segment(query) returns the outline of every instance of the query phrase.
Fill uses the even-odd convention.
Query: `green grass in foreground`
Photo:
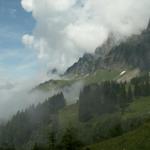
[[[118,118],[119,118],[123,121],[124,120],[133,119],[137,117],[144,118],[148,118],[150,115],[149,110],[150,112],[150,97],[146,97],[137,99],[132,103],[131,103],[123,114],[119,111],[111,114],[104,114],[100,116],[95,116],[90,120],[88,122],[82,123],[79,120],[78,115],[79,111],[79,107],[78,104],[71,105],[66,107],[59,112],[59,119],[62,129],[64,129],[70,125],[75,127],[82,131],[82,138],[87,139],[84,141],[89,140],[90,140],[90,138],[97,127],[102,125],[103,123],[111,120],[112,121],[114,117],[115,119]],[[110,122],[112,123],[114,122]],[[120,150],[122,150],[121,148]]]
[[[140,97],[142,98],[135,99],[133,103],[130,104],[123,116],[124,119],[134,117],[141,116],[141,117],[148,114],[150,115],[150,97]]]
[[[135,130],[121,136],[114,138],[111,139],[97,144],[92,145],[88,147],[91,150],[150,150],[150,122],[149,122],[147,123],[146,123],[142,126]],[[83,149],[85,150],[87,148]]]
[[[107,140],[103,142],[89,146],[90,150],[150,150],[150,121],[149,121],[143,125],[137,129],[136,129],[133,131],[131,131],[121,136]],[[138,99],[137,99],[132,103],[129,106],[122,116],[123,119],[127,119],[137,117],[149,117],[150,113],[150,97],[142,97]]]
[[[150,97],[142,97],[133,101],[128,107],[124,113],[123,115],[122,113],[122,119],[125,119],[137,117],[141,116],[141,117],[146,115],[150,115]],[[79,124],[78,118],[78,114],[79,108],[78,104],[75,104],[67,106],[59,112],[59,118],[62,125],[65,126],[65,125],[70,123],[71,124],[75,124],[73,125]],[[101,121],[106,120],[106,119],[111,117],[115,115],[121,115],[121,112],[118,111],[118,112],[111,114],[105,114],[100,116],[96,116],[89,122],[92,122],[94,125],[98,120],[98,122]]]

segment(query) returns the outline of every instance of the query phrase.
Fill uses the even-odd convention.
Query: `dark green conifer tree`
[[[78,138],[78,137],[74,128],[68,128],[65,132],[63,136],[59,146],[61,150],[80,150],[80,148],[81,148],[83,144],[82,143]]]
[[[56,148],[56,133],[55,132],[51,132],[49,136],[49,150],[55,150]]]
[[[129,103],[132,102],[134,97],[133,98],[133,93],[131,85],[129,85],[127,93],[127,99]]]

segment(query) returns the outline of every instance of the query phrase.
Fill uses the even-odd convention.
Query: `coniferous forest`
[[[28,109],[21,111],[14,115],[12,119],[5,124],[1,125],[0,130],[0,141],[1,145],[0,150],[30,149],[33,150],[78,150],[84,147],[90,141],[91,145],[95,141],[102,141],[108,139],[112,137],[116,137],[134,129],[141,125],[144,121],[144,119],[137,117],[131,119],[123,120],[119,117],[113,117],[98,125],[93,129],[95,130],[92,134],[87,141],[83,140],[82,136],[87,135],[83,132],[88,132],[89,128],[84,125],[85,129],[79,128],[70,124],[66,129],[62,129],[59,122],[59,111],[67,107],[63,92],[48,99],[43,103],[41,103],[36,106],[32,105]],[[122,115],[126,112],[126,108],[138,98],[143,97],[150,97],[150,78],[148,72],[140,76],[133,79],[129,82],[123,82],[109,81],[105,81],[99,84],[92,84],[84,87],[80,94],[79,100],[78,100],[76,105],[80,106],[79,107],[78,112],[78,120],[81,124],[85,124],[97,116],[102,116],[105,114],[112,114],[119,111]],[[107,126],[107,129],[103,128]]]

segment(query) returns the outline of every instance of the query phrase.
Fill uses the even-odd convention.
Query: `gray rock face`
[[[120,44],[116,46],[114,46],[113,37],[110,37],[102,47],[98,47],[93,55],[91,54],[86,54],[81,58],[80,58],[78,62],[74,64],[68,69],[67,70],[65,74],[85,74],[90,73],[102,68],[107,68],[111,69],[116,68],[122,68],[131,67],[138,68],[146,70],[150,70],[150,22],[146,30],[140,35],[136,35],[128,39],[127,41]]]
[[[117,44],[116,43],[114,40],[114,37],[111,33],[107,41],[100,47],[96,48],[95,52],[95,56],[98,58],[105,58],[106,55],[111,51],[112,47],[113,47]]]
[[[148,27],[141,35],[135,36],[132,37],[125,42],[113,48],[110,52],[105,59],[105,64],[110,67],[115,64],[118,64],[123,67],[128,66],[138,68],[145,70],[150,70],[150,22],[148,26]]]
[[[79,59],[77,63],[73,64],[74,65],[67,69],[67,70],[65,74],[79,74],[83,75],[81,74],[86,74],[93,71],[95,68],[94,69],[95,63],[95,59],[96,59],[94,55],[90,54],[86,54],[81,58]]]
[[[82,57],[74,64],[69,68],[67,70],[65,74],[67,75],[70,74],[80,74],[82,75],[90,73],[95,71],[96,69],[104,66],[103,61],[102,61],[105,57],[110,51],[112,47],[114,44],[113,39],[112,41],[112,36],[106,41],[107,42],[103,44],[102,47],[99,47],[96,49],[94,54],[88,54],[88,53],[86,54]]]

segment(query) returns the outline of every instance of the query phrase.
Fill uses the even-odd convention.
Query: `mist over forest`
[[[150,150],[150,113],[149,115],[150,106],[150,4],[149,0],[78,0],[6,0],[0,0],[0,87],[0,150],[102,150],[119,150],[123,149],[132,150]]]

